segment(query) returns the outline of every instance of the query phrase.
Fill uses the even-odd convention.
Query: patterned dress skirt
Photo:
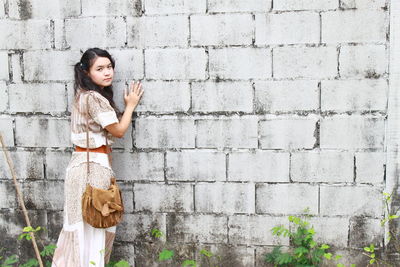
[[[64,186],[64,208],[63,227],[57,241],[57,247],[54,253],[52,267],[95,267],[104,266],[109,260],[115,236],[116,226],[103,229],[95,228],[84,222],[82,218],[81,201],[87,182],[94,187],[106,189],[110,186],[110,179],[114,174],[109,164],[107,154],[90,152],[89,175],[87,175],[87,169],[86,152],[73,152],[72,157],[66,170],[66,174]]]

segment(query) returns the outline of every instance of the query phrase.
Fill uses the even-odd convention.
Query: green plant
[[[12,255],[6,258],[4,256],[0,256],[0,267],[12,267],[14,263],[17,263],[18,261],[18,260],[16,255]],[[0,253],[3,253],[4,248],[0,248]],[[5,259],[3,260],[3,258]]]
[[[387,232],[387,236],[388,240],[393,246],[397,253],[400,253],[400,247],[399,232],[393,227],[392,229],[391,225],[395,219],[400,217],[398,214],[400,207],[399,207],[391,211],[392,195],[388,193],[384,192],[383,192],[385,211],[385,215],[381,222],[381,226],[384,227],[388,225],[389,231]],[[364,253],[369,259],[369,265],[394,266],[398,266],[398,264],[393,264],[385,260],[377,255],[375,245],[371,243],[368,247],[364,247]]]
[[[324,258],[327,260],[331,260],[338,261],[341,257],[340,255],[334,256],[326,251],[331,247],[326,244],[319,244],[314,240],[315,230],[307,221],[295,216],[289,216],[289,223],[294,226],[293,231],[282,226],[277,226],[272,228],[273,235],[280,236],[289,237],[291,246],[287,252],[282,251],[282,246],[275,246],[272,252],[265,255],[265,261],[274,264],[274,266],[286,266],[303,267],[320,266]],[[338,263],[336,267],[343,267],[343,264]],[[306,209],[305,217],[309,217]]]
[[[207,264],[210,267],[218,267],[218,263],[217,265],[213,265],[212,263],[212,259],[216,258],[219,263],[220,257],[205,249],[200,249],[199,253],[201,257],[205,257]],[[173,259],[175,255],[175,251],[164,248],[159,252],[158,253],[158,261],[165,261]],[[182,267],[197,267],[198,265],[197,261],[192,259],[184,259],[181,264]],[[159,239],[164,236],[165,236],[163,232],[158,229],[153,229],[149,232],[151,236],[156,238]]]
[[[57,246],[53,244],[46,245],[39,239],[35,236],[39,241],[43,249],[40,252],[41,257],[45,259],[44,263],[46,267],[51,267],[52,263],[52,257]],[[5,253],[4,248],[1,248],[0,251],[1,255],[0,256],[0,267],[12,267],[16,264],[20,262],[16,254],[4,258],[3,253]],[[31,240],[32,238],[30,233],[36,234],[40,231],[44,231],[47,230],[43,227],[39,226],[35,228],[31,227],[24,227],[21,234],[16,238],[19,240]],[[105,267],[130,267],[129,263],[123,260],[118,261],[110,261]],[[26,261],[28,262],[18,264],[19,267],[34,267],[39,266],[39,261],[35,258],[31,258]],[[95,266],[95,262],[91,262],[92,265]]]
[[[124,260],[119,260],[121,261],[111,261],[104,266],[106,267],[130,267],[130,266],[128,262]]]

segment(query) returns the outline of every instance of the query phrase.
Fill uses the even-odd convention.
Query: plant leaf
[[[20,265],[20,267],[32,267],[39,266],[39,264],[37,260],[38,259],[32,258],[28,260],[29,261],[24,264]]]
[[[213,255],[214,254],[209,251],[205,249],[201,249],[200,252],[200,254],[205,256],[209,258],[213,256]]]
[[[196,261],[194,260],[185,260],[184,262],[183,260],[182,267],[188,266],[192,267],[196,267],[197,265]]]
[[[163,249],[159,254],[159,261],[163,261],[171,259],[174,255],[174,251],[172,250]]]
[[[114,267],[130,267],[129,263],[128,262],[124,260],[121,260],[119,261],[112,266]]]

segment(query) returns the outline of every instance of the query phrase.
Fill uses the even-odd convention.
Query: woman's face
[[[91,78],[94,83],[101,87],[103,87],[110,86],[112,83],[114,72],[111,61],[106,57],[97,57],[92,65],[89,70],[88,75]]]

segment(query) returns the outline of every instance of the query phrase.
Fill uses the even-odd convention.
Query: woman
[[[132,115],[143,93],[140,82],[130,84],[129,89],[124,91],[125,110],[122,116],[114,104],[112,86],[115,64],[114,60],[107,51],[97,48],[91,48],[86,51],[74,68],[75,74],[75,82],[74,87],[75,93],[74,102],[71,112],[71,135],[72,143],[76,146],[66,171],[64,190],[64,216],[63,227],[57,242],[57,248],[54,254],[52,267],[73,267],[104,266],[109,260],[115,236],[116,226],[103,229],[94,228],[82,220],[81,198],[87,182],[97,188],[107,189],[110,184],[110,178],[114,175],[107,153],[106,144],[112,145],[114,137],[122,138],[131,122]],[[87,118],[89,127],[89,174],[87,174],[86,134],[87,128]]]

